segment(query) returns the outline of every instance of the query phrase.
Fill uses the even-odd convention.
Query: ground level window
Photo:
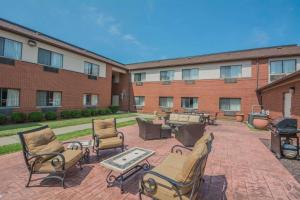
[[[220,110],[225,111],[241,111],[241,99],[239,98],[220,98],[220,102],[219,100],[220,106]]]
[[[0,88],[0,107],[18,107],[19,105],[19,90],[15,89]]]
[[[92,94],[84,94],[83,99],[83,105],[86,106],[97,106],[98,104],[98,95]]]
[[[37,91],[37,106],[48,107],[54,107],[61,106],[61,97],[62,93],[61,92],[53,91]]]
[[[163,108],[172,108],[173,106],[173,97],[159,97],[159,106]]]
[[[136,106],[144,106],[145,104],[145,97],[143,96],[136,96],[134,97],[135,105]]]
[[[191,109],[198,109],[198,98],[196,97],[182,97],[181,100],[181,106],[182,108]]]

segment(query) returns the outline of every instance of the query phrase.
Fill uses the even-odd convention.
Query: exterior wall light
[[[36,41],[29,39],[28,41],[28,45],[32,47],[35,47],[37,45]]]

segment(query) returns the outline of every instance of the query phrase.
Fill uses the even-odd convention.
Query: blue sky
[[[7,1],[1,0],[0,17],[7,19],[42,32],[124,63],[128,63],[211,53],[284,44],[300,44],[300,0],[214,0],[203,1],[197,0],[88,0],[33,0],[19,1],[13,0]]]

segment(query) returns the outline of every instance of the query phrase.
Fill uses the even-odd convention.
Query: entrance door
[[[291,117],[291,110],[292,98],[292,94],[290,93],[284,93],[284,117]]]
[[[119,95],[113,95],[112,98],[112,106],[119,106]]]

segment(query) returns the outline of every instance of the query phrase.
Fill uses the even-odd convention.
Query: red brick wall
[[[298,125],[300,129],[300,76],[294,78],[295,82],[294,82],[280,86],[271,88],[261,92],[262,100],[262,105],[263,105],[265,109],[270,110],[270,117],[274,119],[275,118],[284,116],[283,115],[283,102],[284,96],[283,98],[284,93],[288,92],[291,87],[295,87],[295,92],[292,96],[292,108],[291,113],[292,111],[292,117],[297,118],[298,120]]]
[[[127,74],[122,74],[120,73],[119,79],[119,83],[112,83],[112,94],[114,95],[121,95],[123,93],[126,95],[123,95],[123,100],[120,96],[120,110],[127,111],[128,111],[129,93],[128,94],[129,86],[129,75]]]
[[[83,94],[86,93],[99,94],[99,103],[98,107],[104,108],[110,106],[111,102],[111,79],[112,67],[107,63],[107,74],[106,78],[98,78],[98,80],[91,80],[87,78],[87,75],[62,69],[57,73],[46,72],[40,65],[20,61],[16,61],[15,66],[0,64],[0,87],[5,88],[13,88],[20,89],[20,108],[15,110],[29,112],[39,110],[36,106],[36,90],[61,91],[62,93],[62,105],[61,109],[79,109],[83,108]]]
[[[199,111],[218,112],[219,110],[219,97],[237,98],[241,98],[241,111],[247,115],[251,110],[251,105],[258,104],[258,99],[256,94],[257,82],[257,70],[256,59],[252,63],[252,78],[239,78],[237,83],[228,84],[224,83],[224,80],[197,80],[195,84],[191,85],[187,85],[184,81],[172,81],[171,85],[163,85],[159,82],[144,82],[142,86],[136,86],[133,82],[132,87],[132,91],[131,104],[133,104],[133,96],[145,96],[145,106],[141,112],[147,112],[160,111],[159,104],[159,96],[173,96],[173,110],[177,110],[182,111],[181,106],[181,97],[198,97]],[[261,86],[267,84],[268,76],[268,65],[267,60],[259,60],[259,68],[258,85]]]

